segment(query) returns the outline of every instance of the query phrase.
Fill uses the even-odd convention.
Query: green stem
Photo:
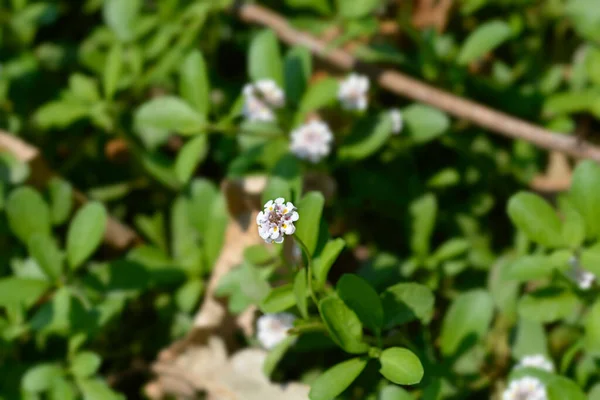
[[[315,304],[317,307],[319,303],[313,290],[312,285],[312,258],[310,253],[306,245],[301,239],[294,235],[295,240],[299,244],[306,256],[307,260],[307,271],[308,287],[309,293]]]

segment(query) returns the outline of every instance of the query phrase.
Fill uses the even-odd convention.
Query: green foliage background
[[[344,112],[336,99],[341,74],[326,67],[303,47],[282,45],[273,32],[239,22],[228,0],[0,0],[0,128],[38,147],[57,176],[39,190],[30,185],[36,171],[0,148],[0,399],[143,398],[142,387],[152,376],[148,369],[126,376],[134,363],[150,365],[161,349],[188,332],[223,242],[229,216],[221,181],[268,175],[263,201],[282,196],[296,204],[300,217],[295,235],[307,245],[303,261],[284,258],[281,247],[248,247],[242,264],[221,281],[217,293],[227,298],[230,311],[237,314],[253,303],[267,314],[288,310],[298,315],[294,337],[269,354],[264,371],[277,381],[301,380],[311,385],[311,399],[465,399],[498,398],[508,381],[529,373],[545,383],[550,400],[600,398],[600,309],[597,285],[585,291],[570,279],[573,260],[600,278],[600,166],[588,160],[577,165],[568,193],[535,194],[528,189],[531,179],[546,168],[546,155],[525,142],[501,139],[467,122],[455,120],[428,105],[412,103],[371,87],[366,113]],[[411,18],[417,1],[276,0],[259,2],[285,16],[294,26],[320,36],[336,27],[341,34],[330,45],[342,46],[351,40],[360,61],[396,68],[433,85],[567,135],[598,129],[600,106],[600,8],[595,0],[456,0],[443,30],[416,26]],[[328,122],[335,136],[332,154],[318,164],[305,163],[289,152],[289,133],[315,112]],[[272,123],[252,123],[242,118],[244,84],[264,78],[272,79],[285,91],[286,104]],[[135,228],[146,242],[121,255],[101,245],[109,215]],[[512,367],[525,355],[542,354],[554,361],[555,373]],[[394,136],[388,114],[392,107],[401,110],[405,129]],[[74,187],[92,200],[77,210],[73,198]],[[381,34],[382,20],[392,20],[399,31],[394,35]],[[310,192],[308,182],[328,183]],[[243,338],[243,344],[254,345],[254,338]]]

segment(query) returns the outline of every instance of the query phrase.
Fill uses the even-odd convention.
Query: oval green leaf
[[[325,325],[333,341],[346,351],[355,354],[359,354],[368,351],[368,346],[362,342],[363,335],[361,322],[355,313],[349,308],[345,304],[342,300],[334,297],[329,297],[320,301],[319,306],[319,310]]]
[[[20,187],[11,192],[6,202],[6,211],[8,219],[8,223],[11,230],[24,244],[27,244],[31,236],[35,233],[41,233],[50,236],[51,230],[51,220],[49,208],[39,193],[30,187]]]
[[[348,307],[353,310],[365,326],[372,330],[377,331],[382,327],[384,318],[383,307],[378,294],[368,282],[356,275],[352,274],[344,274],[337,283],[336,290],[339,296]]]
[[[526,234],[528,238],[544,246],[551,247],[560,247],[563,243],[561,223],[555,211],[547,202],[537,195],[526,192],[520,192],[510,198],[507,209],[510,218],[514,225]]]
[[[335,365],[326,371],[315,380],[311,386],[309,397],[310,400],[333,400],[352,384],[352,383],[361,373],[367,365],[368,360],[360,358],[354,358]]]
[[[85,205],[77,212],[70,225],[67,234],[66,245],[67,259],[70,267],[74,270],[81,266],[84,261],[97,249],[101,242],[107,226],[107,213],[104,207],[101,203],[93,202]]]
[[[404,385],[412,385],[420,382],[424,374],[424,369],[418,357],[408,349],[396,347],[392,347],[383,351],[379,359],[381,363],[380,373],[387,379],[394,383]]]
[[[473,32],[468,36],[461,49],[457,59],[458,64],[462,65],[466,65],[481,58],[486,54],[499,46],[511,37],[511,27],[506,23],[499,20],[494,20],[482,24]]]

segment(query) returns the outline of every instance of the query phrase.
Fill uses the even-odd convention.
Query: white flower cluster
[[[502,396],[502,400],[547,400],[547,393],[545,387],[540,380],[532,377],[524,377],[513,381],[512,381],[509,386],[504,392]]]
[[[368,100],[367,96],[370,85],[368,77],[352,73],[345,80],[340,83],[338,94],[338,98],[342,105],[342,107],[348,110],[353,110],[362,111],[366,110],[368,104]]]
[[[516,368],[528,367],[541,369],[550,372],[554,372],[554,366],[551,360],[547,359],[544,355],[541,354],[529,355],[522,358]]]
[[[294,222],[298,220],[299,216],[294,205],[290,202],[285,203],[284,198],[278,198],[275,200],[269,200],[264,206],[264,210],[258,213],[256,220],[258,227],[259,235],[268,243],[274,242],[277,243],[282,243],[284,239],[284,235],[292,235],[295,231]]]
[[[275,119],[274,109],[283,107],[285,101],[285,97],[283,92],[273,80],[263,79],[251,84],[246,84],[243,89],[244,103],[243,113],[247,120],[252,121],[258,121],[269,122]]]
[[[275,314],[265,314],[260,317],[257,322],[257,337],[263,347],[269,350],[276,346],[288,336],[288,330],[291,329],[296,318],[293,314],[287,313],[279,313]]]
[[[402,131],[403,127],[403,118],[401,113],[400,110],[396,109],[391,109],[388,113],[390,120],[391,118],[392,124],[392,133],[397,134],[398,134]]]
[[[331,143],[333,140],[333,135],[326,123],[318,120],[313,120],[292,131],[290,149],[298,158],[308,160],[314,163],[318,162],[329,154],[331,150]]]
[[[569,263],[571,267],[567,274],[582,290],[586,290],[590,289],[593,284],[595,280],[595,275],[592,273],[586,270],[581,266],[577,257],[575,256],[570,258]]]

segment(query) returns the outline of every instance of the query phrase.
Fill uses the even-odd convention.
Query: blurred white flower
[[[284,94],[274,81],[267,79],[263,79],[251,84],[245,85],[243,89],[244,103],[243,113],[246,118],[251,121],[263,121],[267,122],[275,119],[274,109],[283,107],[285,100]]]
[[[392,109],[390,110],[389,111],[389,116],[392,121],[392,133],[397,134],[398,134],[402,131],[403,127],[403,117],[399,109]]]
[[[258,227],[259,235],[268,243],[274,242],[277,243],[282,243],[284,239],[284,235],[290,235],[294,234],[295,230],[294,222],[299,219],[299,214],[295,211],[296,207],[290,202],[285,203],[284,198],[278,198],[275,200],[269,200],[264,206],[264,210],[258,213],[256,220]]]
[[[592,273],[586,270],[580,265],[579,260],[576,256],[572,256],[569,260],[569,263],[571,267],[567,272],[567,274],[582,290],[586,290],[590,289],[593,284],[595,280],[595,275]]]
[[[524,377],[517,380],[513,380],[508,387],[503,393],[502,400],[547,400],[547,395],[545,387],[538,379],[531,377]]]
[[[549,372],[554,372],[554,367],[553,363],[542,354],[538,354],[534,355],[529,355],[522,358],[516,368],[529,367],[536,368],[548,371]]]
[[[295,129],[291,134],[291,139],[290,150],[299,158],[308,160],[314,163],[318,162],[329,154],[331,150],[331,143],[333,140],[333,136],[327,124],[321,121],[313,120]]]
[[[275,314],[265,314],[260,317],[257,322],[257,337],[264,348],[271,349],[276,346],[288,336],[288,330],[291,329],[296,318],[293,314],[287,313],[279,313]]]
[[[367,108],[368,102],[367,96],[370,84],[368,77],[356,74],[350,74],[344,81],[340,83],[338,94],[338,98],[342,104],[342,107],[348,110],[354,110],[363,111]]]

